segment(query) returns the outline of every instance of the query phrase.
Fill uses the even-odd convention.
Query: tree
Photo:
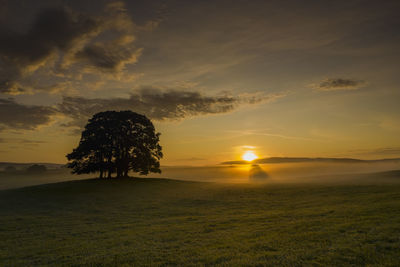
[[[17,170],[15,166],[10,165],[4,168],[4,172],[11,173],[18,171]]]
[[[28,173],[36,174],[43,173],[47,171],[47,167],[44,165],[34,164],[30,166],[26,169]]]
[[[159,161],[163,155],[159,140],[160,133],[156,133],[153,124],[146,116],[130,111],[106,111],[95,114],[88,122],[82,134],[78,147],[73,150],[67,157],[69,161],[67,167],[72,168],[72,172],[78,174],[99,172],[99,177],[102,178],[106,175],[110,178],[113,172],[118,177],[127,177],[130,170],[142,174],[146,175],[150,172],[161,173]]]

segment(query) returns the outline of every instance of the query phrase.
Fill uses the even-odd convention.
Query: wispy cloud
[[[185,158],[177,159],[177,161],[203,161],[207,160],[206,158],[192,157],[188,157],[190,158]]]
[[[352,150],[348,151],[349,153],[357,155],[379,155],[386,156],[393,155],[391,156],[397,155],[395,156],[400,156],[400,147],[381,147],[383,148],[367,149],[362,149]]]
[[[18,149],[22,148],[27,149],[31,149],[35,148],[40,145],[43,144],[47,143],[46,141],[30,139],[22,138],[0,138],[0,145],[1,143],[4,148],[8,147],[6,148],[11,149]]]
[[[311,138],[297,136],[285,135],[286,134],[273,133],[263,130],[230,130],[229,132],[238,134],[236,135],[238,136],[255,135],[262,136],[277,137],[277,138],[293,140],[313,141],[321,141],[321,139]]]

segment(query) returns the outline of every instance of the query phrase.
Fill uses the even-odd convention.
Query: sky
[[[400,52],[400,29],[400,1],[363,1],[357,0],[335,1],[206,1],[160,1],[43,0],[37,1],[15,0],[0,0],[0,161],[19,162],[45,162],[66,163],[66,156],[79,142],[81,130],[92,115],[104,110],[131,110],[149,117],[159,132],[164,155],[161,165],[211,165],[226,161],[240,159],[242,154],[251,149],[259,158],[276,156],[295,157],[350,157],[366,159],[400,157]]]

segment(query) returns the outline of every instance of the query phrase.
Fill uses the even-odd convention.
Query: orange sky
[[[161,139],[165,156],[163,165],[209,165],[224,161],[241,159],[243,153],[251,148],[259,157],[280,156],[381,158],[400,157],[400,91],[399,68],[400,22],[398,1],[338,1],[330,2],[312,1],[305,3],[297,1],[149,1],[97,1],[95,7],[92,1],[2,1],[0,12],[0,101],[0,161],[66,163],[65,155],[78,144],[80,130],[90,116],[99,111],[129,109],[148,116],[162,134]]]

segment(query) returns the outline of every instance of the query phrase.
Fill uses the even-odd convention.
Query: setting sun
[[[248,151],[246,152],[242,155],[242,159],[246,161],[250,161],[249,162],[254,160],[258,158],[258,156],[256,156],[252,151]]]

